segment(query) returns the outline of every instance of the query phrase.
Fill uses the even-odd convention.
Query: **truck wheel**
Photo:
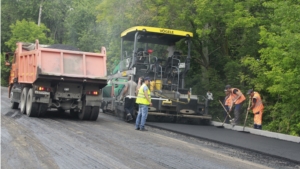
[[[11,92],[11,97],[10,95],[11,99],[11,108],[14,109],[18,109],[19,105],[19,103],[17,102],[12,102],[13,94],[15,92]]]
[[[98,118],[100,107],[99,106],[95,106],[92,108],[90,120],[92,121],[96,121]]]
[[[21,94],[20,108],[20,112],[23,114],[27,113],[26,112],[26,102],[27,98],[28,88],[26,87],[24,87]]]
[[[48,108],[48,104],[42,103],[39,104],[38,115],[40,117],[44,117]]]
[[[90,118],[91,110],[91,106],[86,106],[84,102],[83,105],[83,106],[81,110],[82,111],[80,111],[78,116],[80,120],[89,120]]]
[[[39,107],[38,103],[34,103],[33,100],[33,90],[31,89],[29,89],[27,96],[26,104],[26,108],[27,116],[32,117],[37,117],[38,115],[38,109]]]

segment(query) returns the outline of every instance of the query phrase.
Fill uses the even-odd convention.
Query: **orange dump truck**
[[[82,120],[97,120],[99,112],[99,108],[101,103],[101,98],[102,88],[107,85],[106,72],[106,51],[103,46],[100,53],[91,53],[68,49],[66,50],[64,45],[51,45],[54,47],[39,44],[37,39],[35,44],[25,43],[17,43],[17,48],[13,56],[14,57],[12,63],[7,62],[6,65],[11,65],[11,69],[9,83],[9,96],[11,99],[11,108],[16,109],[19,107],[21,112],[31,117],[39,117],[44,115],[48,108],[56,108],[60,113],[68,110],[72,116],[78,117]]]

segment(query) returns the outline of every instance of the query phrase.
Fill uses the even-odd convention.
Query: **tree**
[[[46,34],[50,30],[47,28],[42,24],[39,26],[33,22],[27,21],[24,18],[22,21],[18,21],[10,26],[12,35],[9,40],[5,43],[9,48],[13,52],[16,48],[16,43],[19,42],[35,42],[36,39],[38,39],[40,43],[49,44],[50,44],[54,41],[52,39],[47,37]],[[4,65],[4,56],[1,55],[1,85],[7,85],[9,73],[9,68]]]
[[[261,38],[260,43],[268,46],[260,50],[262,60],[264,61],[269,69],[264,73],[267,79],[271,81],[271,85],[266,88],[270,93],[273,96],[279,97],[274,107],[271,115],[272,115],[274,119],[269,125],[270,129],[277,131],[300,136],[300,108],[299,104],[300,86],[299,82],[300,72],[300,68],[298,64],[300,60],[300,55],[299,57],[300,49],[299,47],[300,43],[300,22],[299,24],[300,7],[299,3],[291,0],[287,1],[279,1],[275,0],[274,2],[266,2],[264,6],[275,9],[272,19],[272,23],[270,27],[261,27],[261,33],[260,31]]]
[[[152,26],[153,21],[151,18],[153,15],[145,5],[146,5],[143,0],[129,0],[125,1],[113,0],[104,0],[96,7],[97,13],[97,21],[103,28],[103,39],[105,39],[107,43],[105,43],[108,50],[107,51],[108,58],[107,63],[109,68],[108,72],[111,72],[114,68],[115,64],[120,60],[120,36],[123,31],[133,26],[141,25],[146,26]]]
[[[256,88],[265,88],[269,94],[270,112],[270,121],[266,128],[273,131],[300,136],[300,108],[299,104],[300,100],[299,96],[300,94],[300,83],[299,85],[300,69],[299,65],[300,57],[299,55],[300,51],[299,45],[300,45],[299,37],[300,39],[300,22],[299,24],[300,7],[299,3],[291,0],[283,1],[274,0],[274,1],[265,2],[264,5],[267,8],[272,9],[272,13],[269,13],[269,17],[271,21],[270,25],[265,25],[260,27],[260,35],[261,37],[259,43],[264,46],[259,52],[261,55],[260,60],[255,60],[248,57],[244,62],[251,67],[250,68],[257,77],[254,79]]]
[[[45,27],[46,26],[42,24],[39,26],[33,22],[23,19],[22,21],[18,21],[10,26],[12,35],[8,41],[4,43],[13,51],[14,51],[16,47],[16,42],[35,42],[36,39],[38,39],[41,44],[49,44],[53,43],[53,40],[52,39],[47,37],[46,34],[46,33],[50,31],[49,29]]]
[[[97,17],[96,7],[98,3],[97,1],[83,0],[85,1],[80,1],[73,1],[70,8],[67,12],[64,24],[65,29],[66,27],[65,35],[66,43],[73,45],[84,51],[95,52],[100,50],[101,46],[107,46],[109,37],[105,35],[106,31],[106,25],[102,23],[96,23]]]
[[[5,54],[1,54],[1,86],[8,86],[9,75],[10,71],[10,67],[6,66],[5,63],[6,59],[5,61]]]
[[[39,0],[38,5],[38,7],[42,1],[43,5],[43,6],[41,22],[42,23],[48,28],[51,30],[50,33],[50,37],[53,39],[55,43],[63,44],[69,42],[66,40],[66,36],[67,29],[65,26],[65,19],[67,19],[67,16],[68,12],[73,10],[73,7],[72,7],[74,0],[43,0],[45,1]],[[90,3],[95,1],[96,0],[92,0],[88,2],[85,3]],[[91,11],[93,10],[92,8]]]
[[[9,49],[5,44],[10,38],[12,35],[10,29],[10,25],[14,24],[18,20],[26,19],[27,20],[36,20],[37,22],[38,16],[38,8],[40,0],[31,0],[25,1],[21,0],[2,0],[1,3],[1,52],[4,52],[9,50]]]

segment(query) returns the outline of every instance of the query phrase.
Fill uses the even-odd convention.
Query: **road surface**
[[[275,168],[300,168],[299,165],[254,153],[216,143],[205,141],[159,129],[148,127],[148,131],[143,132],[134,130],[134,125],[123,121],[115,117],[101,113],[97,121],[93,122],[89,121],[81,121],[71,118],[67,113],[63,114],[59,114],[55,111],[48,111],[45,118],[31,118],[19,113],[19,110],[13,110],[9,108],[10,102],[7,96],[7,88],[3,87],[1,89],[1,167],[4,169],[12,169],[21,168],[30,169],[39,168],[37,169],[49,168],[53,169],[60,168],[68,169],[75,168],[81,169],[86,168],[129,168],[136,169],[147,168],[151,169],[164,168],[176,168],[183,169],[188,168],[192,169],[199,168],[240,168],[244,169]]]

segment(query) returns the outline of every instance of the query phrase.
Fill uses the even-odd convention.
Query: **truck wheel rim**
[[[28,90],[28,88],[24,87],[26,88],[23,88],[21,95],[21,102],[20,109],[21,113],[25,114],[26,112],[26,102]]]

